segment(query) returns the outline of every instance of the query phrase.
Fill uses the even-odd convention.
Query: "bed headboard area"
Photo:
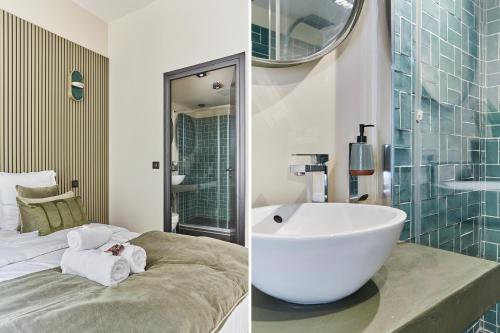
[[[46,170],[56,170],[60,193],[72,190],[72,180],[78,180],[79,186],[73,189],[77,195],[81,196],[90,220],[108,224],[108,129],[109,113],[108,82],[109,64],[107,58],[4,11],[0,10],[0,172],[28,172]],[[83,92],[83,98],[79,100],[69,96],[73,85],[77,96]],[[79,72],[81,76],[71,74],[75,71]]]

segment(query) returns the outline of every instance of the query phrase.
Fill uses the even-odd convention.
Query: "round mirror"
[[[254,65],[274,67],[295,65],[317,59],[331,51],[345,39],[352,29],[361,11],[363,0],[252,0],[252,52]]]

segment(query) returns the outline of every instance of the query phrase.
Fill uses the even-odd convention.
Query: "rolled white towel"
[[[130,273],[130,266],[128,262],[125,258],[108,254],[98,250],[92,250],[74,251],[68,248],[64,253],[61,262],[61,268],[63,273],[68,274],[78,275],[106,286],[114,286],[126,279]]]
[[[94,226],[92,227],[84,227],[73,230],[67,233],[67,238],[69,247],[74,251],[78,251],[91,249],[95,249],[101,246],[106,243],[111,239],[112,235],[112,231],[108,227],[104,226]]]
[[[129,244],[131,243],[123,243],[111,241],[98,248],[102,251],[108,250],[108,249],[117,244],[120,244],[124,246],[124,248],[118,255],[125,258],[128,262],[130,266],[131,273],[140,273],[145,271],[146,262],[147,256],[146,251],[141,247],[134,245]]]
[[[124,249],[119,255],[127,260],[130,266],[131,273],[140,273],[145,271],[146,261],[147,256],[145,250],[141,247],[135,245],[131,245],[127,243],[124,244]]]

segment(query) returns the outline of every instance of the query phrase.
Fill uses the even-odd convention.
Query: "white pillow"
[[[27,187],[44,187],[56,185],[55,175],[56,177],[55,171],[41,171],[43,172],[21,173],[4,173],[0,172],[0,230],[16,230],[19,218],[19,210],[17,206],[16,199],[17,194],[16,185],[19,185]]]

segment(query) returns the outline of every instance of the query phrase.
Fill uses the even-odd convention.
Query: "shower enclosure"
[[[165,210],[166,231],[178,222],[178,226],[173,231],[186,234],[209,236],[244,245],[244,128],[243,97],[244,89],[242,56],[238,55],[213,62],[166,74],[167,109],[166,118],[170,123],[166,127],[167,166],[165,193]]]
[[[401,238],[416,243],[497,261],[499,256],[500,232],[499,196],[500,188],[500,162],[499,158],[500,118],[499,100],[500,74],[499,38],[500,34],[500,0],[455,0],[392,0],[393,92],[393,173],[392,200],[394,206],[407,212],[408,216]],[[500,329],[497,305],[471,326],[470,331],[475,332],[479,328],[494,332]]]

